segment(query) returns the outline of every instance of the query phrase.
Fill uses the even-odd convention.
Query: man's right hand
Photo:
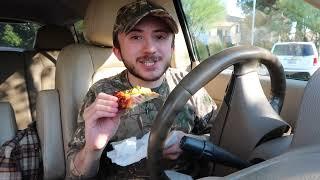
[[[99,93],[94,102],[84,110],[83,116],[85,123],[85,138],[86,142],[85,147],[88,150],[102,150],[111,138],[113,137],[117,130],[120,123],[120,116],[118,112],[118,98],[114,96],[103,93]]]

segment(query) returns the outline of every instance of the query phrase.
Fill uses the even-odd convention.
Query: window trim
[[[188,25],[186,19],[185,13],[182,6],[181,0],[173,0],[174,5],[177,15],[179,22],[181,26],[182,32],[184,36],[186,43],[186,44],[188,51],[189,56],[191,61],[191,66],[193,61],[194,62],[199,61],[199,56],[197,53],[194,41],[191,37],[191,36]]]

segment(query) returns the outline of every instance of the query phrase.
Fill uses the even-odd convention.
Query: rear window
[[[83,30],[84,32],[84,25],[83,20],[80,20],[78,21],[74,24],[75,30],[76,35],[79,43],[83,43],[87,42],[85,40]]]
[[[36,33],[40,25],[31,22],[19,23],[14,23],[0,22],[0,47],[9,47],[27,49],[33,49]]]
[[[282,45],[276,45],[274,48],[273,52],[275,55],[288,56],[307,56],[314,55],[313,49],[311,45],[303,44],[284,44]]]

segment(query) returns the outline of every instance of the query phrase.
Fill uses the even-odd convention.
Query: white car
[[[308,78],[320,67],[320,63],[318,61],[318,52],[316,47],[314,43],[312,42],[278,42],[280,43],[275,43],[272,48],[271,52],[277,56],[282,64],[287,75],[289,76],[294,74]]]

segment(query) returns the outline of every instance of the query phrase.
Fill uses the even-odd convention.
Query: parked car
[[[312,74],[320,67],[318,52],[316,47],[314,43],[312,42],[278,42],[273,45],[271,52],[277,56],[282,64],[287,75],[288,76],[297,76],[301,78],[305,78],[309,79]]]

